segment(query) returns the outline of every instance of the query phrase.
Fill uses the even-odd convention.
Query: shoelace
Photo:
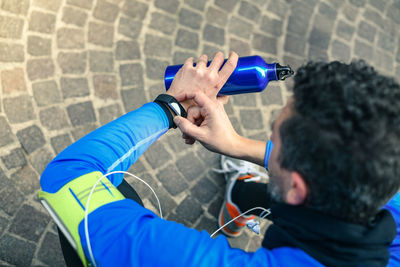
[[[213,168],[213,172],[214,171],[218,173],[222,173],[222,174],[235,172],[235,174],[229,179],[234,180],[235,180],[239,178],[241,176],[245,174],[252,174],[255,176],[254,177],[247,179],[243,180],[246,182],[255,182],[259,181],[263,179],[267,182],[269,180],[269,176],[266,174],[255,169],[254,165],[251,163],[246,161],[240,160],[239,162],[239,166],[227,157],[226,156],[222,156],[221,163],[222,161],[222,169],[219,169]]]

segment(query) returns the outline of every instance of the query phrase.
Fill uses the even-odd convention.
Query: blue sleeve
[[[399,266],[400,264],[400,193],[396,193],[395,196],[383,207],[390,211],[392,215],[395,220],[397,229],[397,235],[392,243],[389,248],[390,254],[390,260],[388,266]]]
[[[155,103],[151,102],[138,109],[126,114],[96,130],[82,138],[67,148],[51,161],[43,173],[40,181],[42,190],[51,193],[57,192],[63,185],[76,178],[93,171],[99,171],[105,174],[112,171],[121,170],[126,171],[150,145],[168,130],[169,126],[168,118],[160,106]],[[108,178],[116,187],[122,182],[123,174],[108,175]]]

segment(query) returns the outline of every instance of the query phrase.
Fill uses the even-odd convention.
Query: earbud
[[[260,222],[259,221],[255,221],[252,219],[253,220],[249,220],[246,224],[246,226],[254,232],[254,233],[259,234],[260,230],[260,225],[259,227]]]

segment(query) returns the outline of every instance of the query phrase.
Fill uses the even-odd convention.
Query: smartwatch
[[[169,121],[169,127],[172,128],[177,128],[177,127],[173,121],[173,117],[175,117],[171,114],[171,110],[176,115],[177,115],[181,116],[185,118],[187,117],[187,113],[183,106],[172,96],[167,94],[161,94],[153,101],[156,103],[163,109],[167,116]]]

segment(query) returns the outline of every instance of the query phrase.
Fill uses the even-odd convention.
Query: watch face
[[[176,103],[168,103],[168,104],[174,111],[177,115],[181,115],[181,110],[178,104]]]

